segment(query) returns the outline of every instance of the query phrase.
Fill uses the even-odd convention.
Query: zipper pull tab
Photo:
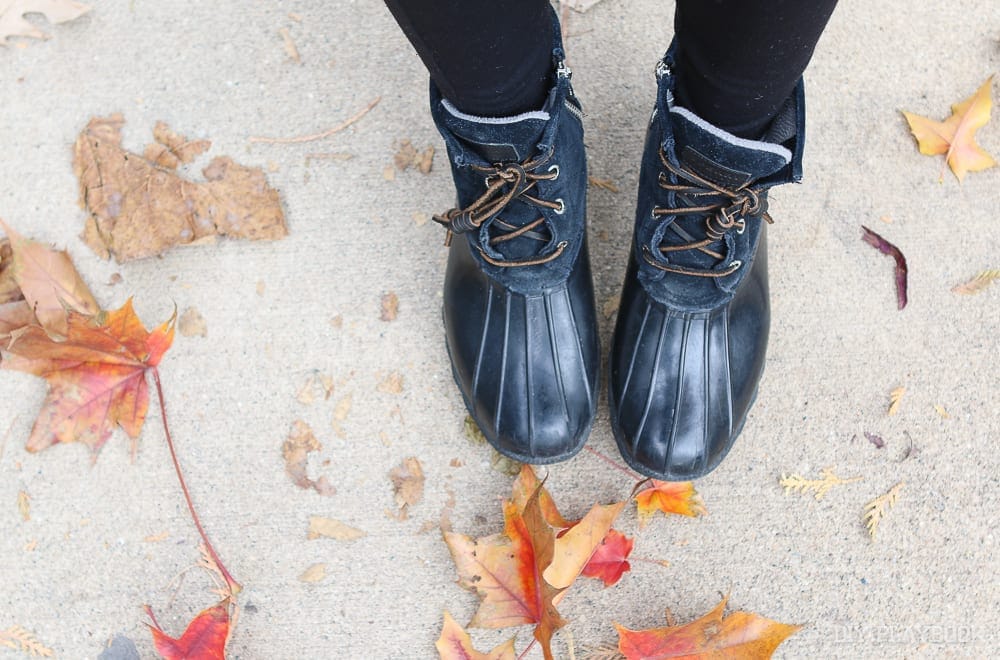
[[[655,72],[657,80],[659,80],[665,75],[672,75],[672,70],[669,63],[665,57],[657,62]]]
[[[557,65],[557,69],[556,71],[557,77],[562,78],[570,79],[572,76],[572,71],[566,64],[565,60],[560,60]]]

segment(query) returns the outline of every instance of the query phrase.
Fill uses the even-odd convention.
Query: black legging
[[[675,31],[678,42],[676,95],[679,103],[715,125],[745,137],[758,138],[795,87],[838,0],[676,0]],[[547,0],[384,0],[444,96],[463,112],[483,116],[507,116],[540,108],[551,84],[552,14]]]

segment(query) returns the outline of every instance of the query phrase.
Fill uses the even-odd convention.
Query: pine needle
[[[4,646],[11,649],[20,650],[33,657],[53,657],[54,653],[53,650],[45,646],[35,638],[34,634],[22,627],[15,624],[4,630],[0,631],[0,645]]]
[[[906,394],[906,388],[901,386],[892,390],[890,394],[890,404],[888,410],[888,415],[892,416],[897,413],[900,406],[902,397]]]
[[[861,476],[845,479],[838,477],[834,472],[834,467],[822,468],[819,480],[809,480],[797,474],[786,475],[782,474],[779,483],[784,489],[786,495],[793,492],[804,494],[812,493],[818,502],[835,486],[851,483],[863,480]]]
[[[1000,279],[1000,269],[991,269],[982,271],[972,278],[953,287],[950,291],[963,295],[972,295],[980,292],[986,288],[993,282]]]
[[[881,521],[887,513],[889,509],[893,508],[905,483],[899,482],[884,494],[874,499],[866,504],[863,515],[863,520],[873,541]]]

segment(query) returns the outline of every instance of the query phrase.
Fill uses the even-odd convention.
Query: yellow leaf
[[[972,97],[952,106],[952,115],[942,122],[935,121],[925,117],[904,111],[903,113],[909,124],[911,132],[917,140],[920,152],[927,155],[945,154],[946,162],[960,182],[968,171],[980,171],[996,165],[995,160],[975,142],[975,132],[990,120],[992,75],[980,87]]]
[[[863,520],[873,541],[880,523],[886,514],[895,504],[904,485],[904,482],[899,482],[883,495],[877,497],[866,504],[863,515]]]
[[[365,532],[349,526],[339,521],[328,518],[316,516],[310,516],[309,524],[308,539],[314,539],[322,537],[331,538],[338,540],[354,540],[366,536]]]
[[[895,415],[898,411],[903,396],[906,392],[906,387],[897,387],[890,392],[890,404],[888,410],[888,415],[891,416]]]
[[[1000,280],[1000,269],[991,269],[982,271],[972,278],[955,286],[951,290],[952,292],[964,295],[970,295],[978,293],[987,288],[990,284],[996,280]]]
[[[326,564],[322,563],[315,563],[310,566],[300,575],[298,579],[303,582],[310,583],[316,583],[322,581],[326,576]]]

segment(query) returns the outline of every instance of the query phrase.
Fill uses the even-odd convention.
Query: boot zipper
[[[665,75],[671,75],[672,73],[671,67],[669,63],[665,57],[657,62],[656,68],[655,72],[657,80],[661,79]]]
[[[568,66],[564,60],[559,60],[557,64],[557,69],[556,71],[557,77],[570,79],[572,75],[572,70]]]

